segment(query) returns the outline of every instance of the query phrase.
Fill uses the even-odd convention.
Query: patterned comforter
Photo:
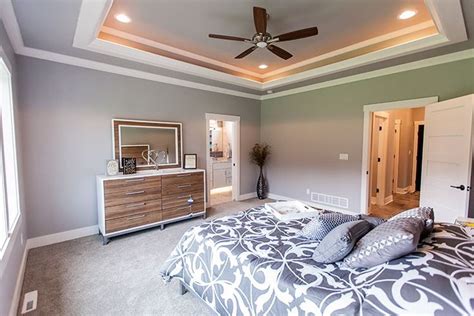
[[[280,222],[262,207],[248,210],[237,215],[224,217],[197,226],[186,232],[162,268],[160,273],[165,281],[175,278],[183,282],[220,315],[401,315],[474,315],[474,239],[460,226],[445,224],[437,224],[432,234],[420,244],[417,252],[370,269],[350,269],[341,267],[337,264],[318,264],[310,258],[318,242],[303,239],[295,234],[309,219]]]

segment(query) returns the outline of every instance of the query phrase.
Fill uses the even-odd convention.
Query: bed
[[[279,223],[263,206],[247,210],[236,215],[219,218],[192,228],[186,232],[159,272],[166,282],[176,278],[188,289],[203,300],[216,313],[222,315],[377,315],[385,314],[436,315],[474,315],[474,238],[461,226],[445,224],[436,224],[433,233],[422,241],[415,253],[370,269],[349,269],[336,264],[318,264],[310,258],[318,242],[298,237],[295,233],[310,220],[302,219]]]

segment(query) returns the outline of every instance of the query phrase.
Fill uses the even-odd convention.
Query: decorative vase
[[[260,167],[260,173],[258,178],[256,192],[257,190],[257,195],[258,199],[262,200],[266,198],[265,195],[265,179],[263,173],[263,169],[264,168]]]

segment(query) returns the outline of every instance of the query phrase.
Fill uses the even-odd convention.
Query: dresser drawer
[[[163,196],[167,197],[173,195],[182,195],[195,192],[202,192],[204,189],[204,179],[202,173],[191,173],[189,174],[182,174],[164,177],[162,181],[163,187],[162,192]]]
[[[204,202],[204,194],[202,190],[198,192],[187,194],[178,194],[167,196],[166,197],[162,199],[162,207],[164,211],[169,210],[175,208],[181,208],[186,206],[190,206],[188,204],[188,200],[191,196],[194,201],[193,204],[202,203]]]
[[[150,188],[138,188],[134,187],[132,188],[128,188],[124,190],[115,192],[110,192],[106,193],[104,199],[106,208],[114,206],[127,204],[138,203],[146,201],[161,199],[161,186],[157,186]]]
[[[109,233],[126,229],[133,228],[161,221],[162,219],[162,215],[161,211],[156,211],[154,212],[150,212],[138,214],[131,215],[113,219],[107,220],[105,222],[106,232]]]
[[[104,182],[104,195],[126,192],[141,191],[141,190],[157,188],[161,188],[162,181],[160,176],[154,176],[152,177],[146,177],[134,178],[118,180],[109,180]]]
[[[161,211],[162,207],[162,203],[161,199],[156,200],[152,200],[140,202],[124,204],[120,205],[105,207],[105,216],[106,220],[112,219],[120,217],[129,216],[134,215],[138,213],[142,213],[154,211]]]
[[[162,176],[162,183],[164,187],[168,186],[169,185],[190,184],[203,183],[203,173],[201,172],[194,172],[192,173],[185,173],[173,175],[168,175]]]
[[[162,211],[162,219],[165,220],[171,219],[196,213],[204,211],[204,202],[200,202],[198,203],[194,203],[190,206],[184,206],[167,210]]]

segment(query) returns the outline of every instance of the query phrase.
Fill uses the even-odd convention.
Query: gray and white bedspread
[[[474,239],[459,226],[444,224],[436,225],[433,234],[419,245],[418,252],[370,269],[347,269],[334,264],[317,264],[311,258],[317,243],[294,235],[309,219],[279,222],[263,208],[254,208],[233,216],[223,217],[195,227],[186,232],[162,268],[161,274],[165,281],[175,278],[183,282],[219,314],[224,315],[398,315],[474,315]]]

